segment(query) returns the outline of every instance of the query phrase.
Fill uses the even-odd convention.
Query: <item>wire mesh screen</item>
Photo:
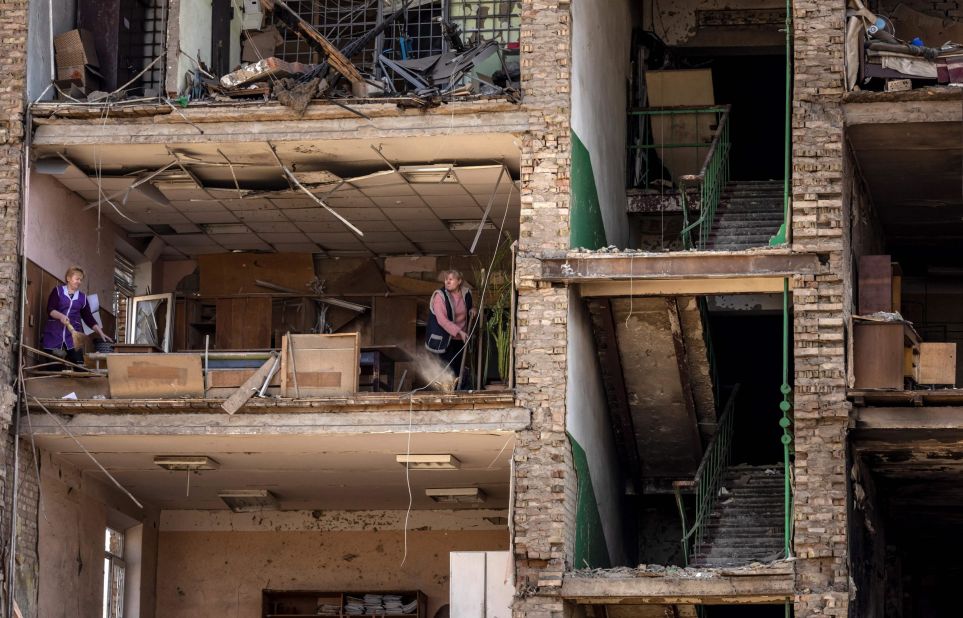
[[[358,38],[376,26],[379,20],[380,0],[287,0],[287,4],[303,19],[318,29],[320,33],[337,47],[342,48],[354,39]],[[275,55],[288,62],[319,63],[322,59],[314,48],[295,33],[287,29],[274,14],[270,14],[269,22],[278,26],[284,41],[278,48]],[[374,67],[376,44],[373,42],[350,60],[363,71],[369,71]]]
[[[510,43],[517,43],[519,39],[521,18],[521,2],[517,0],[449,0],[449,19],[461,29],[466,43],[488,40],[496,40],[504,46]]]
[[[443,53],[444,47],[440,18],[444,15],[444,3],[440,0],[423,0],[411,3],[403,16],[394,23],[385,34],[381,52],[386,56],[393,59],[405,59],[423,57]],[[385,15],[390,14],[397,3],[386,0],[383,10]]]
[[[162,54],[166,47],[166,16],[167,4],[166,0],[148,0],[145,11],[143,53],[143,68]],[[163,73],[165,62],[157,62],[142,78],[145,90],[152,89],[160,93],[164,77]]]

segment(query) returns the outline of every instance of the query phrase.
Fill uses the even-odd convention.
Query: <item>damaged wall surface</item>
[[[785,3],[779,0],[684,0],[661,4],[656,0],[644,0],[642,14],[643,25],[646,29],[656,31],[667,45],[694,46],[704,47],[718,46],[781,45],[784,36],[778,30],[783,24],[785,17]],[[740,36],[731,36],[737,30]]]
[[[585,306],[573,290],[569,300],[568,331],[568,369],[580,378],[568,382],[566,401],[566,429],[585,453],[590,474],[588,479],[579,478],[580,492],[582,483],[590,483],[594,491],[595,503],[589,507],[597,510],[603,527],[599,532],[604,540],[610,562],[612,566],[626,564],[625,544],[621,508],[624,484],[612,432],[607,403],[598,367],[598,356],[595,352],[591,321]],[[576,523],[582,531],[583,521]]]
[[[258,618],[261,614],[261,589],[352,591],[422,590],[428,597],[428,616],[433,616],[440,606],[448,603],[449,551],[507,550],[509,546],[507,530],[481,518],[493,512],[418,512],[410,524],[405,555],[404,512],[345,512],[329,511],[232,514],[227,512],[167,511],[162,515],[158,564],[157,616],[174,617],[229,615],[241,618]]]
[[[611,244],[621,248],[629,243],[625,193],[626,87],[629,74],[629,49],[632,19],[629,0],[609,0],[603,10],[576,1],[572,10],[572,49],[577,50],[572,59],[572,91],[581,94],[572,99],[571,120],[574,144],[572,155],[572,247],[597,248]]]
[[[57,618],[102,617],[104,553],[104,534],[108,526],[122,532],[143,523],[143,527],[136,531],[137,538],[128,539],[125,557],[127,564],[126,590],[132,599],[124,617],[150,618],[154,616],[154,587],[157,544],[158,512],[149,510],[141,511],[125,496],[90,475],[85,475],[68,464],[57,461],[45,454],[41,461],[43,506],[39,520],[39,557],[40,563],[38,616]]]
[[[69,266],[80,265],[86,273],[83,287],[86,294],[98,294],[104,306],[109,308],[114,286],[114,239],[124,237],[123,232],[103,214],[99,214],[96,207],[85,211],[87,203],[48,175],[31,173],[31,190],[27,200],[24,246],[25,256],[56,277],[62,277]],[[44,301],[51,290],[42,290]],[[105,203],[101,208],[110,208]]]

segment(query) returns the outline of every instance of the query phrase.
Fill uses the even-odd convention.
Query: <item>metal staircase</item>
[[[783,180],[770,180],[768,181],[732,181],[725,186],[708,236],[706,248],[710,250],[725,251],[739,251],[751,248],[768,246],[770,240],[778,231],[784,220],[783,197]]]

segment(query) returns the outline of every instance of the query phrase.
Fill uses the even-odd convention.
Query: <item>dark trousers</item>
[[[452,339],[447,348],[440,356],[442,362],[457,376],[461,370],[462,359],[464,351],[464,342],[460,340]],[[462,390],[465,386],[463,376],[459,376],[459,380],[456,386],[456,390]]]
[[[44,351],[60,358],[64,358],[72,363],[79,365],[83,365],[84,359],[83,351],[79,349],[68,349],[64,346],[62,346],[58,349],[49,349],[45,348]],[[65,365],[61,365],[53,365],[46,369],[53,371],[59,371],[73,368]]]

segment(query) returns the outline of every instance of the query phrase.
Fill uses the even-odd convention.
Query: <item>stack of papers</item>
[[[398,595],[387,594],[383,596],[383,603],[385,612],[394,614],[403,613],[402,597]]]
[[[417,612],[418,604],[417,597],[409,603],[402,605],[402,613],[407,614],[414,614]]]
[[[344,613],[350,615],[361,615],[365,613],[365,604],[364,600],[356,597],[347,596],[344,608]]]

